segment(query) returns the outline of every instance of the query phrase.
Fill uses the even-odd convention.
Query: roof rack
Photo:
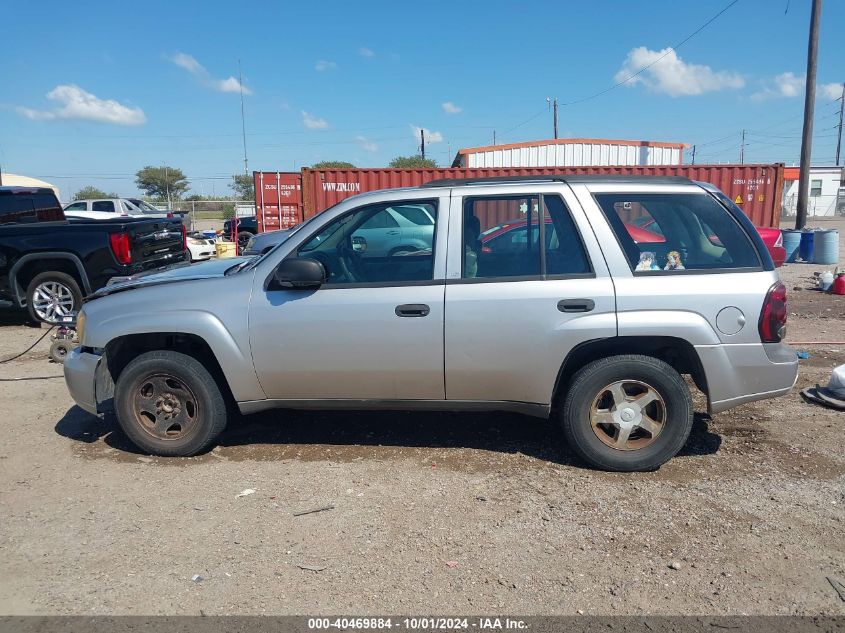
[[[592,174],[576,175],[502,176],[465,178],[451,178],[433,180],[420,185],[420,188],[444,187],[479,184],[520,183],[543,182],[567,182],[571,183],[584,182],[623,183],[683,184],[689,184],[692,180],[681,176],[664,176],[605,174]]]

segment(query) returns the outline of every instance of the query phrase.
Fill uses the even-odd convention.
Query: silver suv
[[[94,293],[79,315],[80,345],[63,364],[70,393],[81,408],[98,415],[112,408],[123,431],[143,450],[160,455],[193,455],[209,448],[234,414],[276,409],[508,410],[554,420],[573,451],[598,468],[626,471],[656,468],[683,448],[693,423],[693,405],[685,374],[705,394],[710,413],[789,392],[797,377],[797,355],[783,343],[787,296],[765,247],[750,221],[721,192],[681,178],[573,177],[436,181],[417,188],[379,191],[352,197],[314,217],[269,252],[251,259],[216,261],[138,278]],[[415,217],[432,219],[431,239],[423,236],[416,248],[394,248],[380,232],[378,248],[371,248],[361,227],[385,227],[400,209],[414,209]],[[402,231],[395,232],[396,247],[407,245]]]

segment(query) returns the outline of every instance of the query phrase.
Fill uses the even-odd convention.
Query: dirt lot
[[[277,413],[246,418],[232,425],[212,453],[192,459],[158,459],[137,454],[118,430],[74,407],[61,379],[0,383],[0,408],[5,414],[7,437],[0,447],[0,614],[10,614],[509,613],[536,614],[845,614],[845,606],[826,578],[845,579],[845,414],[803,403],[796,393],[775,401],[751,404],[711,418],[700,412],[684,453],[653,474],[606,474],[585,469],[558,441],[554,427],[516,415],[356,413]],[[791,293],[791,341],[845,340],[845,300],[803,289],[814,267],[795,265],[782,269]],[[798,387],[827,381],[831,368],[845,362],[845,345],[801,346],[812,355],[802,364]],[[46,341],[20,360],[0,365],[0,378],[59,375],[60,367],[46,362]],[[0,359],[19,352],[35,339],[40,331],[12,322],[0,327]],[[328,505],[335,509],[299,516],[293,513]]]

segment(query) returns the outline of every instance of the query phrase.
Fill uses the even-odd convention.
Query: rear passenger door
[[[597,242],[584,213],[567,186],[539,185],[534,189],[487,185],[461,190],[466,195],[451,198],[446,290],[445,363],[446,400],[506,401],[549,405],[561,365],[568,353],[581,342],[616,335],[615,299],[613,286]]]

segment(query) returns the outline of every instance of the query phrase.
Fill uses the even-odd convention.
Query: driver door
[[[402,233],[393,226],[392,202],[369,205],[342,214],[306,238],[288,257],[309,257],[320,261],[327,270],[327,282],[317,290],[265,289],[263,279],[256,279],[250,310],[250,341],[257,375],[268,398],[290,400],[445,400],[443,334],[444,323],[446,199],[402,200],[402,204],[420,205],[437,220],[429,247],[410,252],[402,247]],[[438,218],[438,209],[443,209],[444,217]]]

